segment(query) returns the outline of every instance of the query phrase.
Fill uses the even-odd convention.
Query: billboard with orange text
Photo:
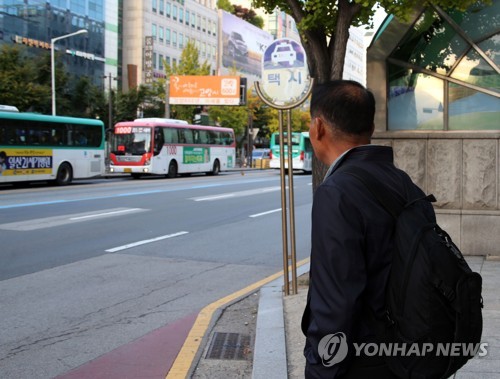
[[[184,76],[172,75],[170,78],[169,104],[196,105],[239,105],[240,101],[240,76]]]

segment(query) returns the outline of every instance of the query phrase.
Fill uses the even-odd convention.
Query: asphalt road
[[[277,171],[247,172],[243,176],[240,172],[224,173],[217,177],[198,176],[174,179],[155,178],[136,180],[125,178],[79,181],[69,187],[29,186],[19,189],[0,188],[0,321],[0,378],[50,378],[67,372],[153,331],[191,317],[206,305],[268,276],[282,269],[280,181]],[[310,176],[294,175],[297,259],[302,259],[309,255],[310,215],[312,192]]]

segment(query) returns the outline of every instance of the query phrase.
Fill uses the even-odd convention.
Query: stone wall
[[[376,132],[372,143],[393,146],[396,165],[407,172],[412,178],[425,192],[434,194],[437,200],[435,206],[439,224],[446,229],[465,255],[500,255],[500,141],[500,131],[446,132],[432,132],[413,131],[409,132]]]

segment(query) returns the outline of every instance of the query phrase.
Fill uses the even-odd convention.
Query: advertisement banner
[[[170,80],[169,104],[212,105],[239,105],[240,101],[240,76],[185,76],[171,75]]]
[[[219,16],[222,31],[220,34],[221,39],[218,45],[222,47],[220,54],[221,56],[221,74],[227,74],[236,71],[249,79],[249,83],[260,79],[262,75],[261,68],[261,61],[263,53],[269,44],[275,39],[271,34],[225,11],[220,11]]]
[[[208,163],[210,160],[210,152],[209,148],[203,147],[183,147],[183,164],[193,164]]]
[[[0,153],[0,175],[5,176],[25,175],[48,174],[52,173],[53,162],[52,149],[26,149],[18,148],[16,149],[3,149]]]

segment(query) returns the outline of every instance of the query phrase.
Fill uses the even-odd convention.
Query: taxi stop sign
[[[284,38],[276,40],[267,47],[262,57],[262,82],[261,89],[266,99],[278,107],[301,103],[309,95],[310,79],[306,55],[302,46],[297,42],[288,38]]]
[[[278,109],[279,123],[279,151],[281,186],[281,199],[283,254],[284,291],[286,295],[290,294],[289,281],[289,263],[292,270],[291,280],[293,294],[297,294],[297,267],[295,245],[295,227],[294,212],[292,138],[284,138],[292,135],[291,116],[291,109],[297,107],[306,100],[312,89],[313,81],[309,75],[305,51],[299,43],[291,39],[284,38],[276,40],[267,47],[262,58],[262,84],[255,81],[255,88],[261,100],[269,106]],[[285,155],[287,155],[288,186],[289,196],[287,205],[285,175]],[[285,135],[283,124],[284,119],[283,114],[286,110],[287,127]],[[289,210],[290,216],[287,224],[287,209]],[[290,255],[288,251],[288,242],[290,242]],[[288,227],[290,231],[290,239],[288,239]]]

